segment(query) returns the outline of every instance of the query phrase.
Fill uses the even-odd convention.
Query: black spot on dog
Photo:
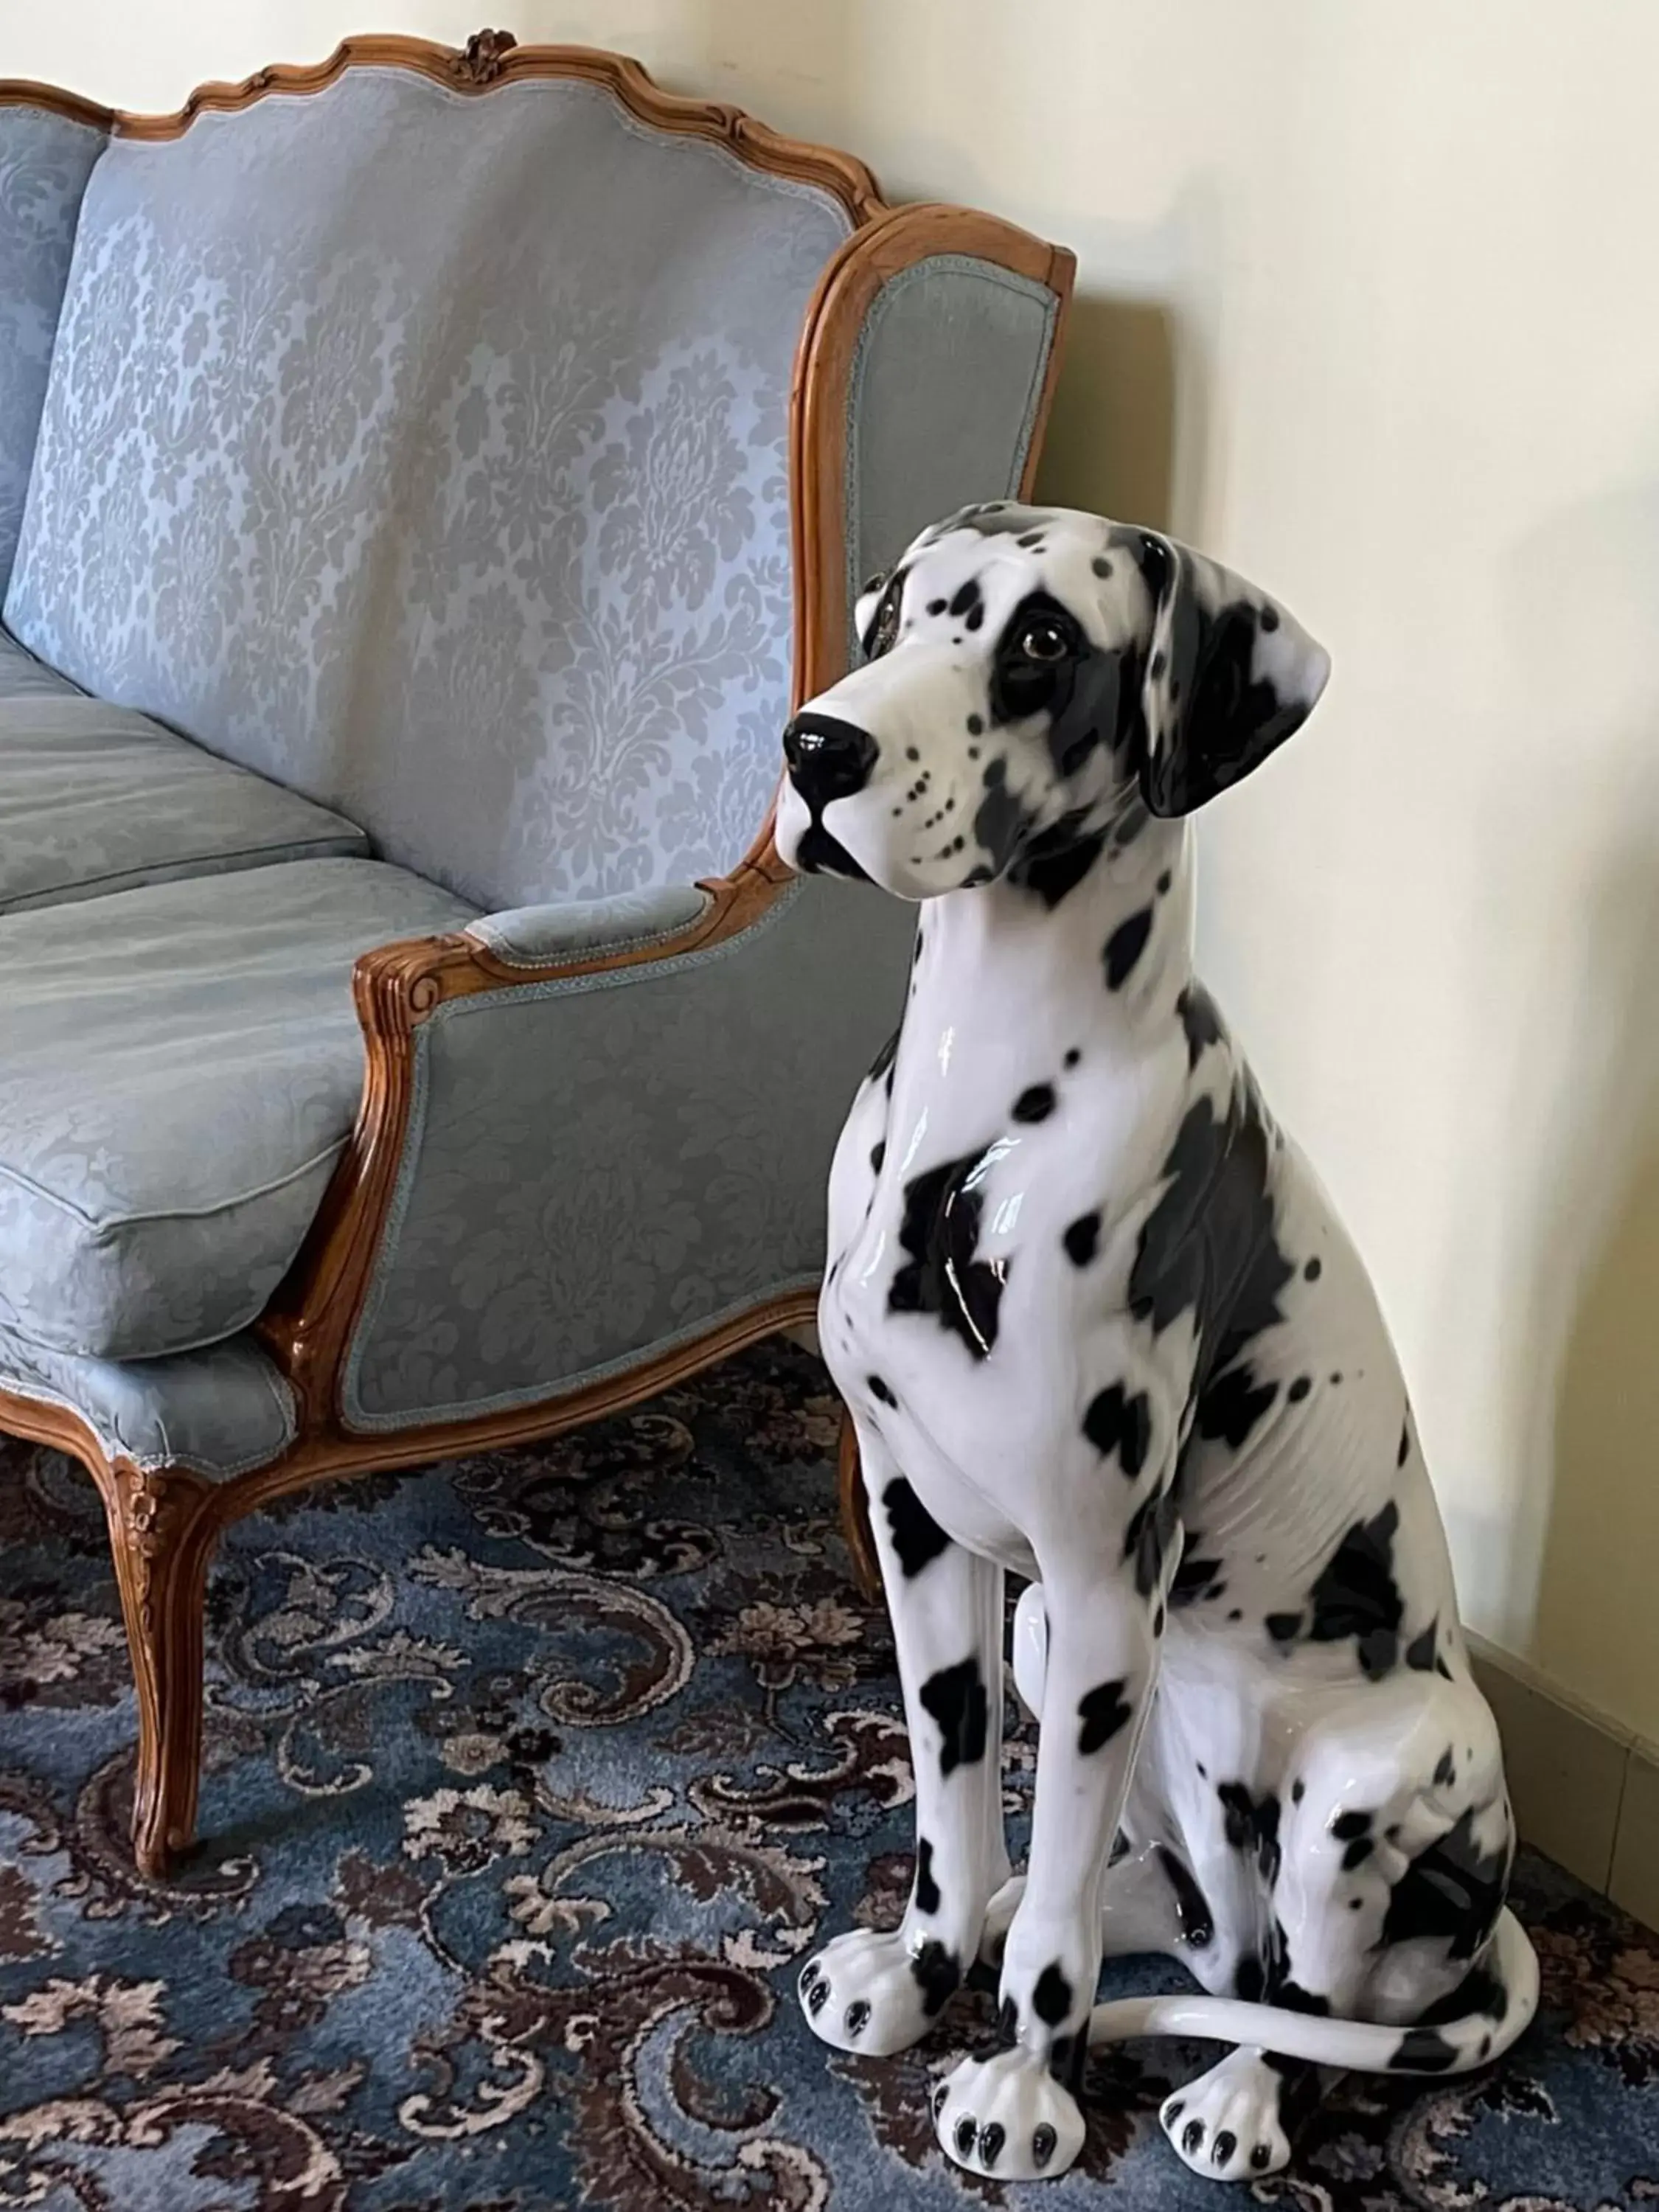
[[[1449,1747],[1440,1757],[1433,1771],[1432,1779],[1436,1786],[1447,1787],[1455,1784],[1455,1765],[1453,1753]]]
[[[1352,1637],[1366,1678],[1376,1680],[1390,1671],[1396,1662],[1403,1604],[1393,1572],[1393,1541],[1400,1522],[1398,1505],[1391,1500],[1371,1521],[1352,1525],[1310,1591],[1313,1615],[1308,1635],[1313,1642],[1340,1642]]]
[[[1128,1286],[1131,1311],[1159,1333],[1183,1313],[1194,1313],[1199,1341],[1195,1433],[1202,1438],[1224,1434],[1237,1447],[1272,1404],[1274,1387],[1257,1384],[1247,1355],[1256,1336],[1283,1319],[1278,1297],[1294,1271],[1277,1243],[1268,1178],[1273,1132],[1253,1085],[1247,1079],[1235,1088],[1222,1119],[1206,1096],[1189,1107],[1162,1171],[1164,1189],[1143,1226]]]
[[[1154,1845],[1154,1854],[1173,1892],[1182,1942],[1190,1948],[1204,1949],[1214,1938],[1214,1917],[1195,1879],[1185,1863],[1170,1846],[1161,1844]]]
[[[1084,829],[1085,816],[1073,813],[1030,839],[1006,870],[1009,883],[1034,891],[1050,911],[1091,872],[1103,848],[1103,833]]]
[[[1029,1124],[1041,1122],[1051,1115],[1056,1104],[1056,1094],[1052,1085],[1044,1083],[1029,1086],[1020,1095],[1012,1106],[1012,1118],[1018,1122]]]
[[[1311,1282],[1318,1279],[1322,1273],[1322,1261],[1316,1255],[1307,1261],[1303,1271],[1305,1280]]]
[[[1335,1840],[1347,1842],[1370,1833],[1373,1818],[1371,1813],[1362,1811],[1351,1811],[1337,1814],[1329,1823],[1329,1832]]]
[[[1146,1497],[1137,1508],[1126,1531],[1123,1556],[1126,1564],[1133,1559],[1137,1592],[1145,1600],[1160,1585],[1168,1546],[1180,1519],[1172,1490],[1164,1489]]]
[[[877,1055],[867,1073],[866,1081],[874,1082],[889,1074],[894,1064],[902,1030],[896,1030]]]
[[[1091,570],[1096,576],[1102,579],[1109,578],[1113,572],[1111,561],[1104,556],[1095,556],[1091,562]]]
[[[1509,2009],[1509,1993],[1504,1984],[1485,1966],[1478,1966],[1472,1968],[1456,1986],[1419,2013],[1414,2024],[1420,2027],[1452,2024],[1480,2015],[1501,2021]]]
[[[1391,2069],[1417,2072],[1445,2072],[1455,2066],[1459,2054],[1456,2050],[1437,2029],[1418,2027],[1407,2031],[1388,2062]]]
[[[922,1992],[924,2014],[930,2018],[936,2016],[961,1983],[962,1969],[958,1960],[938,1939],[930,1939],[910,1958],[909,1971]]]
[[[1295,1641],[1301,1629],[1303,1616],[1299,1613],[1279,1613],[1266,1616],[1264,1626],[1271,1639],[1279,1645],[1288,1645]]]
[[[1308,1396],[1311,1389],[1311,1379],[1304,1375],[1294,1378],[1288,1387],[1286,1393],[1287,1401],[1298,1404]]]
[[[1187,1530],[1187,1543],[1170,1589],[1170,1601],[1173,1607],[1183,1608],[1205,1600],[1213,1600],[1225,1594],[1226,1585],[1221,1577],[1224,1565],[1224,1560],[1200,1556],[1197,1547],[1204,1541],[1200,1531]]]
[[[1353,1871],[1370,1856],[1374,1849],[1374,1840],[1367,1835],[1355,1838],[1345,1847],[1342,1860],[1343,1871]]]
[[[969,734],[975,736],[982,735],[985,726],[983,718],[975,713],[969,715],[966,720],[966,727]]]
[[[988,1698],[977,1657],[971,1655],[956,1665],[936,1671],[921,1687],[921,1703],[941,1730],[940,1772],[947,1778],[958,1766],[975,1764],[985,1757],[988,1728]]]
[[[949,603],[948,611],[954,617],[960,619],[969,615],[975,609],[982,610],[982,599],[978,578],[969,578],[958,589]]]
[[[870,1157],[870,1163],[872,1172],[877,1176],[880,1174],[885,1154],[884,1139],[878,1141],[872,1150]]]
[[[1253,1856],[1261,1876],[1271,1886],[1277,1879],[1282,1857],[1279,1837],[1281,1808],[1277,1795],[1270,1791],[1256,1801],[1243,1782],[1235,1781],[1218,1784],[1217,1793],[1223,1809],[1224,1837],[1231,1848]]]
[[[912,1579],[949,1547],[950,1539],[922,1504],[906,1478],[894,1477],[883,1491],[883,1502],[888,1518],[894,1547],[905,1579]]]
[[[1121,1383],[1115,1383],[1097,1393],[1086,1409],[1083,1422],[1084,1433],[1103,1456],[1116,1453],[1124,1474],[1132,1480],[1138,1477],[1145,1465],[1151,1442],[1152,1426],[1149,1401],[1146,1393],[1126,1394]]]
[[[1449,1830],[1413,1858],[1391,1890],[1381,1940],[1384,1945],[1431,1936],[1445,1940],[1453,1958],[1473,1958],[1484,1944],[1501,1909],[1509,1872],[1509,1838],[1488,1852],[1474,1838],[1471,1808]]]
[[[1042,1971],[1032,1990],[1032,2004],[1036,2015],[1044,2024],[1053,2027],[1058,2027],[1070,2014],[1073,1999],[1073,1989],[1058,1962],[1050,1962]]]
[[[1086,1267],[1096,1257],[1101,1226],[1101,1213],[1097,1210],[1082,1216],[1069,1224],[1063,1234],[1063,1245],[1068,1257],[1076,1267]]]
[[[1200,1399],[1197,1418],[1199,1434],[1209,1442],[1222,1438],[1234,1449],[1241,1447],[1275,1401],[1279,1386],[1275,1382],[1257,1382],[1249,1364],[1237,1366],[1212,1383]]]
[[[1105,945],[1103,957],[1107,985],[1109,990],[1117,991],[1127,981],[1146,945],[1152,929],[1152,912],[1149,907],[1133,915],[1115,927]]]
[[[982,772],[984,794],[975,813],[974,835],[990,857],[993,874],[1005,871],[1035,829],[1036,817],[1009,788],[1006,779],[1006,761],[999,754],[986,763]]]
[[[936,1915],[940,1909],[941,1894],[932,1871],[933,1849],[931,1839],[919,1836],[916,1850],[914,1887],[914,1898],[917,1910],[929,1916]]]
[[[1407,1645],[1404,1654],[1405,1663],[1409,1669],[1424,1672],[1432,1671],[1435,1666],[1438,1620],[1431,1623]]]
[[[1167,894],[1172,884],[1171,871],[1166,870],[1161,872],[1157,881],[1156,889],[1159,896]]]
[[[872,1374],[866,1377],[867,1385],[872,1394],[881,1402],[891,1407],[896,1408],[898,1401],[890,1385],[878,1375]]]
[[[926,610],[928,616],[936,617],[946,611],[946,601],[941,598],[936,598],[927,602]]]
[[[1018,2041],[1018,2011],[1014,1999],[1010,1996],[1003,1999],[999,2011],[998,2029],[1000,2040],[1005,2048],[1012,2048]]]
[[[1403,1423],[1397,1450],[1396,1463],[1397,1468],[1403,1468],[1409,1451],[1410,1441],[1409,1423]]]
[[[895,1272],[887,1300],[890,1312],[933,1314],[963,1341],[976,1358],[987,1358],[996,1340],[1000,1299],[1006,1276],[1006,1261],[981,1260],[975,1256],[982,1207],[981,1194],[972,1182],[985,1157],[976,1154],[931,1169],[906,1185],[899,1242],[908,1258]]]
[[[1292,1803],[1300,1804],[1305,1794],[1305,1784],[1299,1778],[1293,1784],[1291,1793]]]
[[[1079,1700],[1079,1713],[1081,1723],[1078,1747],[1080,1753],[1088,1756],[1104,1747],[1133,1717],[1133,1706],[1123,1695],[1127,1678],[1118,1678],[1092,1688]]]

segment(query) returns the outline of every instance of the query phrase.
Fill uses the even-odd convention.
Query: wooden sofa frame
[[[267,1465],[222,1481],[110,1456],[81,1414],[0,1389],[0,1429],[73,1455],[90,1471],[105,1507],[135,1679],[140,1728],[131,1832],[137,1864],[148,1877],[164,1879],[193,1841],[201,1760],[205,1577],[220,1533],[277,1496],[332,1477],[406,1468],[551,1435],[629,1407],[750,1343],[813,1317],[817,1293],[801,1291],[768,1300],[629,1370],[527,1407],[373,1435],[351,1431],[341,1418],[342,1371],[383,1234],[410,1109],[414,1031],[445,1000],[682,955],[738,934],[775,899],[790,878],[775,848],[769,814],[749,852],[729,875],[704,883],[714,905],[685,931],[644,948],[509,969],[471,939],[452,934],[386,945],[358,960],[352,982],[366,1049],[366,1079],[355,1129],[300,1255],[256,1327],[264,1349],[295,1392],[298,1425],[291,1443]],[[851,368],[864,315],[877,290],[900,269],[943,250],[982,257],[1051,288],[1062,326],[1075,266],[1072,255],[987,214],[943,204],[886,205],[868,168],[850,155],[787,138],[732,107],[665,93],[630,58],[575,46],[520,46],[507,33],[483,31],[461,52],[409,36],[354,37],[318,66],[264,68],[239,84],[206,84],[173,115],[146,116],[107,110],[49,86],[0,84],[0,105],[28,101],[125,137],[158,140],[183,134],[202,112],[238,110],[272,93],[314,94],[356,65],[406,68],[467,94],[540,77],[581,78],[607,88],[646,124],[719,142],[755,168],[810,182],[836,194],[856,225],[823,272],[808,310],[796,356],[791,397],[790,477],[794,620],[793,698],[797,704],[835,678],[846,658],[845,448]],[[874,1569],[849,1428],[840,1455],[842,1509],[860,1577],[873,1586]],[[1028,494],[1053,394],[1062,331],[1056,326],[1020,489]]]

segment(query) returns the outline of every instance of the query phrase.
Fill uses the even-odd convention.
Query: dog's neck
[[[1051,905],[1030,885],[1006,880],[944,896],[925,904],[903,1038],[905,1054],[950,1053],[951,1040],[982,1036],[1009,1065],[1048,1079],[1092,1051],[1126,1064],[1167,1037],[1175,1004],[1192,975],[1194,878],[1189,825],[1153,818],[1121,850],[1108,841],[1081,877]]]

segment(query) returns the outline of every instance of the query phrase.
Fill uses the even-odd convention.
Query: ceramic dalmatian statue
[[[1536,1962],[1504,1899],[1514,1844],[1496,1727],[1469,1671],[1443,1535],[1395,1354],[1364,1269],[1310,1166],[1272,1118],[1218,1012],[1193,974],[1192,811],[1251,771],[1305,720],[1327,678],[1327,656],[1272,599],[1165,537],[1084,514],[994,503],[924,532],[857,610],[866,659],[790,724],[777,842],[797,867],[861,878],[923,906],[903,1025],[857,1096],[833,1165],[821,1343],[854,1419],[897,1648],[917,1784],[915,1883],[898,1931],[844,1933],[806,1963],[799,1987],[816,2034],[851,2052],[891,2054],[927,2034],[977,1953],[1000,1962],[1001,2052],[957,2064],[935,2095],[939,2139],[961,2166],[1005,2179],[1062,2172],[1084,2138],[1076,2089],[1087,2045],[1133,2035],[1190,2033],[1236,2047],[1164,2105],[1161,2124],[1186,2164],[1215,2179],[1260,2178],[1287,2161],[1287,2115],[1319,2088],[1317,2068],[1457,2072],[1503,2052],[1535,2009]],[[1026,1874],[1012,1880],[1000,1808],[1004,1570],[1029,1579],[1015,1617],[1014,1677],[1041,1729]],[[1094,2005],[1103,1951],[1173,1954],[1209,1994]]]

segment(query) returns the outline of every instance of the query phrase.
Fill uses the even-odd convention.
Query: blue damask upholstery
[[[532,968],[579,957],[641,947],[678,934],[708,911],[713,902],[709,894],[694,886],[672,886],[644,893],[623,894],[608,899],[512,909],[478,918],[465,932],[507,965]]]
[[[185,876],[267,866],[282,860],[368,853],[368,840],[355,825],[271,782],[225,763],[138,714],[89,699],[64,686],[62,692],[0,698],[0,914]]]
[[[0,594],[3,594],[17,542],[79,208],[88,176],[106,143],[102,131],[27,102],[0,102]]]
[[[71,1409],[88,1421],[109,1457],[123,1456],[144,1468],[180,1467],[221,1480],[269,1462],[292,1440],[296,1426],[294,1393],[262,1350],[248,1336],[239,1336],[203,1351],[139,1361],[112,1362],[51,1352],[0,1327],[0,1388],[40,1405]]]
[[[608,895],[723,872],[748,848],[775,779],[792,649],[786,419],[793,353],[810,293],[850,220],[830,192],[757,171],[708,140],[646,128],[599,86],[566,80],[505,85],[482,103],[401,70],[360,68],[320,94],[201,116],[175,141],[114,140],[94,173],[84,203],[6,621],[24,642],[100,696],[134,707],[362,823],[380,853],[489,908]]]
[[[550,1374],[569,1389],[630,1364],[773,1293],[811,1285],[823,1265],[825,1184],[833,1145],[859,1079],[891,1027],[902,1002],[913,916],[867,890],[822,880],[796,884],[745,932],[716,946],[673,957],[448,1001],[416,1030],[416,1096],[391,1222],[348,1369],[344,1409],[351,1425],[376,1430],[514,1406],[544,1395]]]
[[[349,983],[357,954],[386,940],[458,928],[473,910],[441,889],[381,862],[342,858],[313,860],[146,887],[0,918],[4,1048],[0,1054],[0,1328],[49,1351],[105,1360],[146,1359],[215,1342],[252,1322],[293,1259],[354,1120],[362,1085],[363,1051]]]

